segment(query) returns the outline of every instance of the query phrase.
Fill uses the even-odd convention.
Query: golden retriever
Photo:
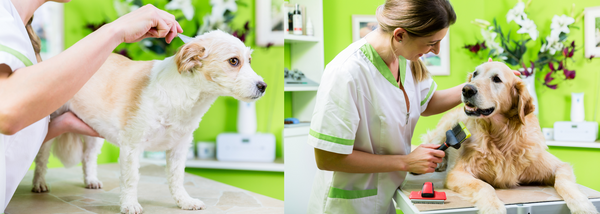
[[[437,171],[450,170],[445,182],[447,187],[473,202],[478,208],[480,213],[488,214],[495,213],[506,213],[506,209],[496,194],[494,188],[512,188],[522,184],[553,185],[558,193],[563,198],[571,212],[578,214],[598,213],[597,209],[578,188],[573,171],[570,165],[561,161],[548,152],[537,118],[532,113],[535,107],[523,81],[514,75],[511,69],[501,62],[487,62],[477,67],[475,71],[468,75],[467,83],[463,88],[461,101],[465,104],[463,108],[457,108],[444,115],[437,127],[422,137],[423,142],[441,144],[445,141],[445,132],[461,121],[466,125],[472,136],[463,143],[460,149],[456,150],[452,148],[446,150],[447,158],[447,165],[442,164]]]

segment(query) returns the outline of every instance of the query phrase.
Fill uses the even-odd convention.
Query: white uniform
[[[0,134],[0,213],[4,212],[18,185],[31,165],[47,133],[49,118],[48,116],[12,135],[4,135]],[[4,64],[9,65],[13,72],[17,69],[37,63],[34,50],[24,25],[17,11],[10,0],[0,0],[0,41],[0,64]],[[0,106],[4,102],[0,99]]]
[[[422,112],[426,109],[437,84],[430,78],[417,83],[413,78],[406,59],[400,56],[399,76],[409,98],[410,110],[408,111],[404,95],[386,64],[371,45],[364,38],[348,46],[326,66],[317,95],[316,105],[312,119],[308,143],[318,149],[341,154],[350,154],[355,150],[381,155],[404,155],[410,152],[411,140],[415,126]],[[392,200],[396,189],[400,186],[407,173],[403,171],[384,173],[352,173],[324,171],[319,170],[316,175],[308,210],[308,214],[331,213],[349,214],[356,213],[378,214],[383,213],[396,213]]]

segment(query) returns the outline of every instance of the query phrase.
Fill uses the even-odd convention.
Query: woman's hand
[[[119,36],[121,42],[125,42],[130,43],[139,41],[145,38],[151,37],[160,38],[165,37],[166,42],[170,43],[178,33],[184,32],[176,20],[175,16],[157,8],[154,6],[149,4],[127,14],[108,24],[110,26],[114,28]]]
[[[442,159],[445,155],[444,151],[436,150],[440,145],[426,144],[421,144],[413,151],[409,154],[401,157],[403,157],[402,163],[406,166],[403,167],[406,171],[418,174],[422,174],[434,172],[435,168],[437,167],[437,163],[441,163]]]
[[[72,132],[70,133],[74,133],[86,135],[94,137],[102,137],[98,133],[80,119],[72,112],[68,111],[57,117],[51,120],[49,125],[48,132],[44,141],[44,143],[62,134]]]

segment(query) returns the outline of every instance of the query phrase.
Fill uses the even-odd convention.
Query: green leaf
[[[566,40],[566,39],[568,35],[566,34],[567,33],[561,32],[559,36],[559,41],[561,42],[565,40]]]

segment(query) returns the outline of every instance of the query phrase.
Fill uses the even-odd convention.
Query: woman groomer
[[[71,98],[91,77],[100,67],[116,46],[123,42],[134,42],[149,37],[165,37],[168,43],[182,30],[173,15],[148,5],[119,18],[115,21],[100,28],[55,57],[43,62],[38,62],[34,45],[39,39],[33,33],[30,26],[25,27],[30,21],[35,10],[47,0],[0,0],[0,195],[0,214],[4,211],[19,183],[32,163],[42,143],[65,132],[73,132],[95,136],[99,135],[70,112],[64,114],[50,121],[48,116]],[[70,0],[56,0],[60,2],[67,2]]]
[[[446,35],[449,26],[455,22],[456,16],[448,0],[388,0],[376,10],[379,27],[364,38],[352,44],[336,56],[326,67],[317,95],[317,100],[312,119],[308,143],[315,147],[316,163],[321,170],[317,173],[308,209],[310,214],[327,213],[395,213],[392,199],[396,190],[404,180],[406,172],[425,173],[433,172],[444,156],[444,152],[435,150],[438,146],[430,145],[421,145],[411,153],[410,147],[414,129],[419,117],[441,113],[454,107],[460,103],[461,85],[446,90],[436,91],[437,87],[419,57],[430,52],[438,53],[440,49],[440,41]]]

